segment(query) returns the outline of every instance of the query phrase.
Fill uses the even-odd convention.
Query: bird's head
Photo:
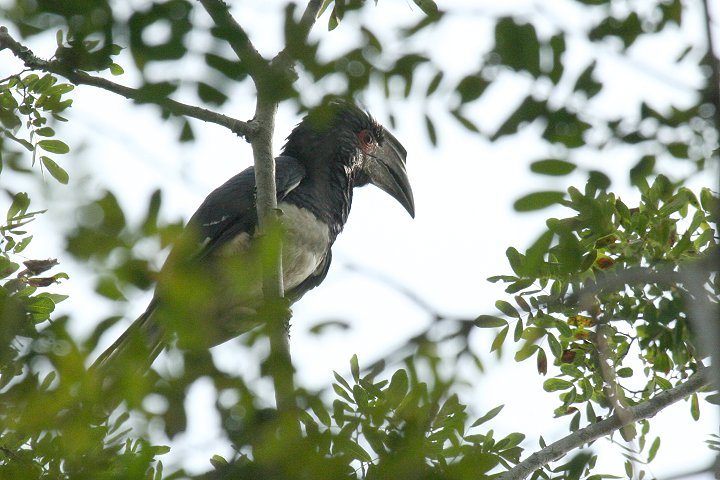
[[[332,100],[311,111],[291,133],[283,150],[283,154],[292,156],[302,161],[309,159],[314,162],[341,162],[354,186],[375,185],[396,199],[413,218],[415,213],[414,200],[405,165],[407,152],[400,142],[389,132],[366,112],[346,101]]]

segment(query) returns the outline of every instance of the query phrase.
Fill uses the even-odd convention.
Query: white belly
[[[316,270],[327,254],[329,243],[329,229],[327,225],[317,219],[309,210],[282,202],[277,206],[283,213],[279,218],[284,228],[285,234],[282,247],[282,260],[284,289],[288,290],[296,287]],[[219,253],[219,257],[248,254],[252,249],[252,239],[246,232],[237,236],[222,247]],[[236,272],[245,277],[244,294],[250,298],[259,298],[262,283],[255,267],[251,267],[246,263],[243,271]]]
[[[286,203],[281,202],[278,206],[283,212],[280,220],[285,230],[285,236],[282,249],[283,277],[285,289],[291,289],[297,286],[315,271],[323,260],[328,251],[329,241],[329,230],[327,225],[320,221],[308,210]]]

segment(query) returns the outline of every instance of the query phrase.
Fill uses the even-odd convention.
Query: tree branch
[[[538,469],[549,463],[558,459],[571,451],[619,429],[626,425],[643,419],[650,418],[668,406],[698,391],[709,383],[705,373],[701,370],[690,377],[687,381],[661,393],[651,399],[634,406],[626,408],[622,416],[617,413],[597,423],[591,424],[584,428],[580,429],[534,453],[504,474],[500,476],[500,480],[519,480],[524,479]]]
[[[281,305],[284,294],[281,243],[274,240],[279,223],[277,209],[277,199],[274,156],[272,150],[272,139],[279,96],[272,90],[277,83],[271,78],[289,75],[292,81],[293,59],[287,58],[288,45],[271,62],[262,57],[250,40],[244,29],[233,18],[226,3],[222,0],[199,0],[203,7],[213,20],[221,37],[225,39],[241,61],[247,65],[247,69],[256,87],[257,97],[255,116],[252,122],[256,129],[251,142],[253,153],[256,184],[256,204],[259,222],[259,233],[269,240],[264,246],[273,250],[265,257],[273,260],[264,264],[263,281],[263,291],[266,305]],[[289,320],[280,310],[271,308],[267,319],[271,350],[268,360],[275,389],[276,401],[279,411],[287,411],[295,406],[293,371],[288,342]],[[319,0],[310,0],[300,21],[301,41],[305,42],[321,4]]]
[[[299,23],[301,35],[303,42],[309,35],[309,33],[315,23],[319,11],[322,5],[322,0],[310,0],[301,18]]]
[[[18,58],[23,61],[25,66],[33,70],[46,72],[62,76],[74,84],[91,86],[99,88],[138,102],[157,105],[178,116],[186,116],[225,127],[240,136],[250,139],[255,131],[255,126],[251,123],[246,122],[203,108],[186,104],[167,98],[149,100],[147,95],[140,89],[131,88],[81,71],[67,69],[60,62],[45,60],[34,55],[31,50],[18,42],[10,35],[6,27],[2,26],[0,30],[0,51],[7,48]]]
[[[240,24],[237,23],[230,13],[228,5],[222,0],[199,0],[202,5],[214,22],[222,38],[226,40],[241,62],[245,62],[250,76],[253,80],[257,87],[263,72],[267,70],[269,63],[258,51],[251,42],[247,34]]]

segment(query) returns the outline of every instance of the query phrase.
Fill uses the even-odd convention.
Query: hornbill
[[[146,310],[95,362],[91,370],[105,370],[115,365],[127,374],[133,367],[139,370],[148,368],[163,348],[175,338],[181,346],[208,348],[248,331],[262,322],[256,312],[262,307],[261,250],[258,246],[254,169],[250,167],[233,177],[209,194],[190,220],[160,271],[154,296]],[[331,260],[331,247],[345,224],[350,210],[354,187],[374,184],[394,198],[414,217],[414,201],[405,166],[406,151],[397,139],[364,111],[346,101],[332,100],[313,110],[292,130],[276,162],[276,189],[282,235],[282,268],[287,301],[292,303],[325,280]],[[121,356],[124,363],[116,362]]]

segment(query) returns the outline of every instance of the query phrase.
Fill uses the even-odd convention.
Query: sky
[[[528,163],[552,154],[531,127],[510,138],[491,143],[461,128],[446,112],[445,99],[427,101],[418,95],[388,103],[376,89],[364,96],[367,108],[383,123],[392,108],[399,121],[393,132],[408,150],[408,171],[414,190],[417,216],[413,221],[396,201],[371,186],[356,191],[349,221],[333,249],[333,264],[325,282],[294,305],[291,350],[299,385],[317,389],[332,382],[332,372],[347,373],[350,354],[357,353],[361,365],[368,365],[428,326],[432,316],[397,289],[398,285],[412,292],[437,311],[457,318],[473,318],[480,314],[495,314],[494,301],[506,297],[500,286],[486,282],[488,276],[510,273],[504,251],[511,245],[523,251],[543,230],[545,218],[568,214],[560,209],[520,215],[511,208],[514,200],[531,191],[561,189],[585,183],[583,173],[556,180],[529,174]],[[176,124],[162,121],[154,108],[135,106],[112,94],[86,87],[75,90],[71,129],[57,130],[78,154],[59,159],[71,175],[72,194],[46,181],[43,202],[53,210],[36,224],[38,231],[27,255],[57,256],[71,278],[57,289],[72,296],[59,310],[73,315],[76,334],[88,334],[98,320],[118,311],[118,307],[93,297],[94,279],[62,252],[62,239],[52,233],[75,214],[75,197],[91,198],[109,185],[133,219],[141,218],[151,192],[161,185],[164,196],[162,215],[169,220],[187,219],[211,190],[253,162],[249,146],[221,127],[193,122],[197,142],[178,145]],[[606,91],[593,106],[594,112],[635,115],[634,98],[648,95],[660,106],[693,101],[692,91],[703,81],[697,72],[671,63],[687,40],[701,48],[703,41],[697,12],[688,11],[686,28],[652,42],[640,42],[625,60],[613,50],[583,42],[581,32],[596,20],[573,2],[561,0],[546,1],[479,2],[455,0],[441,3],[450,13],[444,22],[408,42],[391,35],[397,25],[414,24],[423,15],[410,1],[382,1],[358,15],[351,15],[334,31],[328,33],[322,16],[311,35],[321,42],[321,54],[340,53],[356,40],[358,20],[369,23],[381,37],[386,52],[418,48],[447,70],[449,78],[459,78],[478,67],[481,53],[492,44],[492,19],[506,12],[518,12],[546,36],[559,26],[572,33],[568,52],[569,68],[582,69],[587,55],[598,54],[598,70]],[[558,398],[542,390],[543,377],[538,375],[532,362],[516,364],[510,357],[497,362],[489,352],[491,336],[482,331],[472,337],[486,364],[486,374],[475,375],[464,395],[477,416],[500,404],[507,404],[493,426],[499,436],[515,431],[533,432],[525,442],[528,454],[536,449],[538,434],[549,442],[567,434],[567,421],[551,418]],[[692,422],[688,402],[681,402],[653,418],[653,432],[663,438],[659,455],[649,468],[659,479],[708,466],[713,456],[703,443],[711,432],[717,432],[718,412],[705,404],[700,421]],[[212,415],[214,397],[208,382],[191,388],[187,401],[197,413],[165,462],[180,461],[191,471],[206,470],[212,453],[229,454],[228,446],[218,439],[219,420]],[[281,47],[282,1],[236,2],[234,12],[261,53],[271,56]],[[468,110],[484,132],[493,132],[531,87],[528,80],[508,74]],[[613,187],[628,204],[634,201],[625,174],[637,152],[626,151],[609,160],[589,151],[578,158],[583,166],[599,165],[614,178]],[[214,355],[220,368],[243,371],[256,368],[253,357],[239,355],[231,342],[215,349]],[[221,111],[239,119],[250,119],[255,106],[251,89],[242,85]],[[278,113],[275,146],[276,152],[299,118],[291,107],[282,104]],[[621,449],[603,439],[594,445],[613,473],[623,474]],[[353,327],[347,331],[334,330],[317,337],[307,331],[319,321],[340,319]],[[422,112],[430,110],[438,121],[439,145],[434,149],[425,136]],[[130,320],[145,309],[149,294],[132,294]],[[30,45],[39,56],[54,50],[52,37]],[[129,55],[120,56],[128,74],[112,79],[133,86]],[[716,186],[714,170],[697,181],[697,186]],[[17,65],[0,65],[0,78],[15,71]],[[3,175],[30,189],[38,187],[22,178]],[[200,50],[207,39],[199,35],[191,45]],[[121,332],[120,327],[103,339],[107,345]],[[665,167],[681,174],[682,164],[669,164]],[[163,75],[162,65],[150,74]],[[362,264],[363,273],[351,268]]]

